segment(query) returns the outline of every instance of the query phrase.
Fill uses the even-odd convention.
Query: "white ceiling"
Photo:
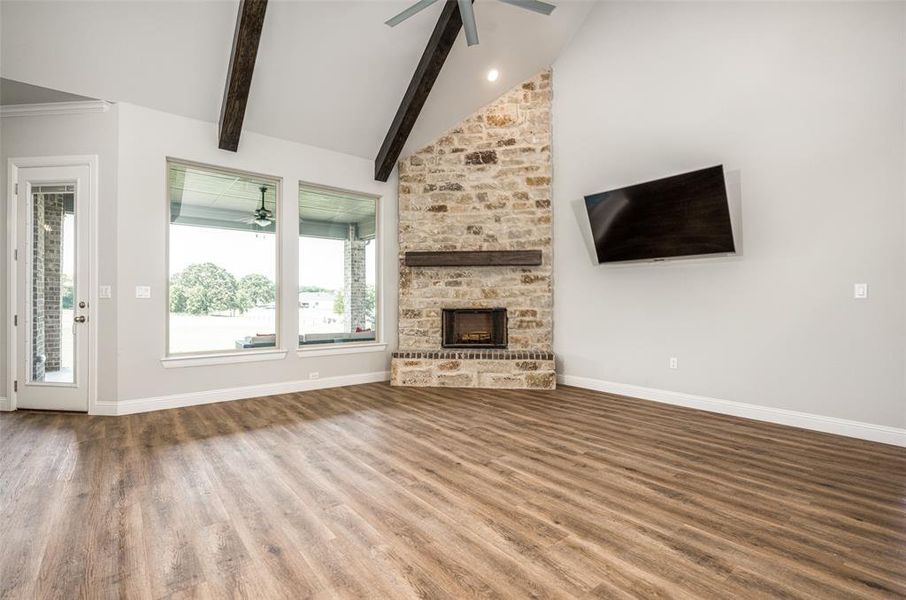
[[[237,0],[209,1],[62,2],[42,0],[3,0],[0,4],[0,71],[3,77],[86,96],[131,103],[213,122],[218,121],[238,4]],[[442,1],[391,30],[382,22],[411,3],[397,0],[307,1],[270,0],[245,121],[244,129],[374,159],[442,7]],[[491,0],[475,0],[481,45],[469,49],[461,32],[413,132],[405,152],[417,149],[514,85],[552,63],[586,17],[592,3],[574,0],[552,0],[559,6],[549,18]],[[499,68],[501,78],[492,85],[483,76],[490,67]]]

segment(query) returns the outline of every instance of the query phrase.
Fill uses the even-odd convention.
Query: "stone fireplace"
[[[400,272],[399,313],[399,349],[392,358],[391,381],[394,385],[553,389],[556,380],[552,350],[550,71],[545,71],[514,88],[414,154],[400,161],[399,216]]]

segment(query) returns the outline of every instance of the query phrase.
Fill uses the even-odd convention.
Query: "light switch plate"
[[[856,299],[868,299],[868,283],[855,283],[854,288],[853,297]]]
[[[99,288],[99,298],[104,299],[108,299],[112,298],[112,290],[111,286],[107,285],[100,285]]]
[[[141,299],[147,299],[151,298],[151,286],[136,286],[135,291],[135,297]]]

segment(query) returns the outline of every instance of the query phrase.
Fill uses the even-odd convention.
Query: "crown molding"
[[[97,113],[102,113],[108,111],[111,103],[101,100],[80,101],[51,103],[43,103],[0,106],[0,117],[52,116]]]

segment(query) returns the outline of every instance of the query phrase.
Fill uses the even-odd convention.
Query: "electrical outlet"
[[[99,297],[102,299],[108,299],[112,298],[112,290],[111,286],[107,285],[100,285],[99,288]]]
[[[309,379],[311,380],[318,379],[319,377],[319,373],[317,372],[310,372],[309,375]]]
[[[151,286],[136,286],[135,291],[135,297],[141,299],[147,299],[151,298]]]
[[[868,299],[868,283],[855,283],[854,288],[853,297],[856,299]]]
[[[669,362],[669,368],[673,370],[679,369],[678,368],[678,361],[677,357],[670,357]]]

